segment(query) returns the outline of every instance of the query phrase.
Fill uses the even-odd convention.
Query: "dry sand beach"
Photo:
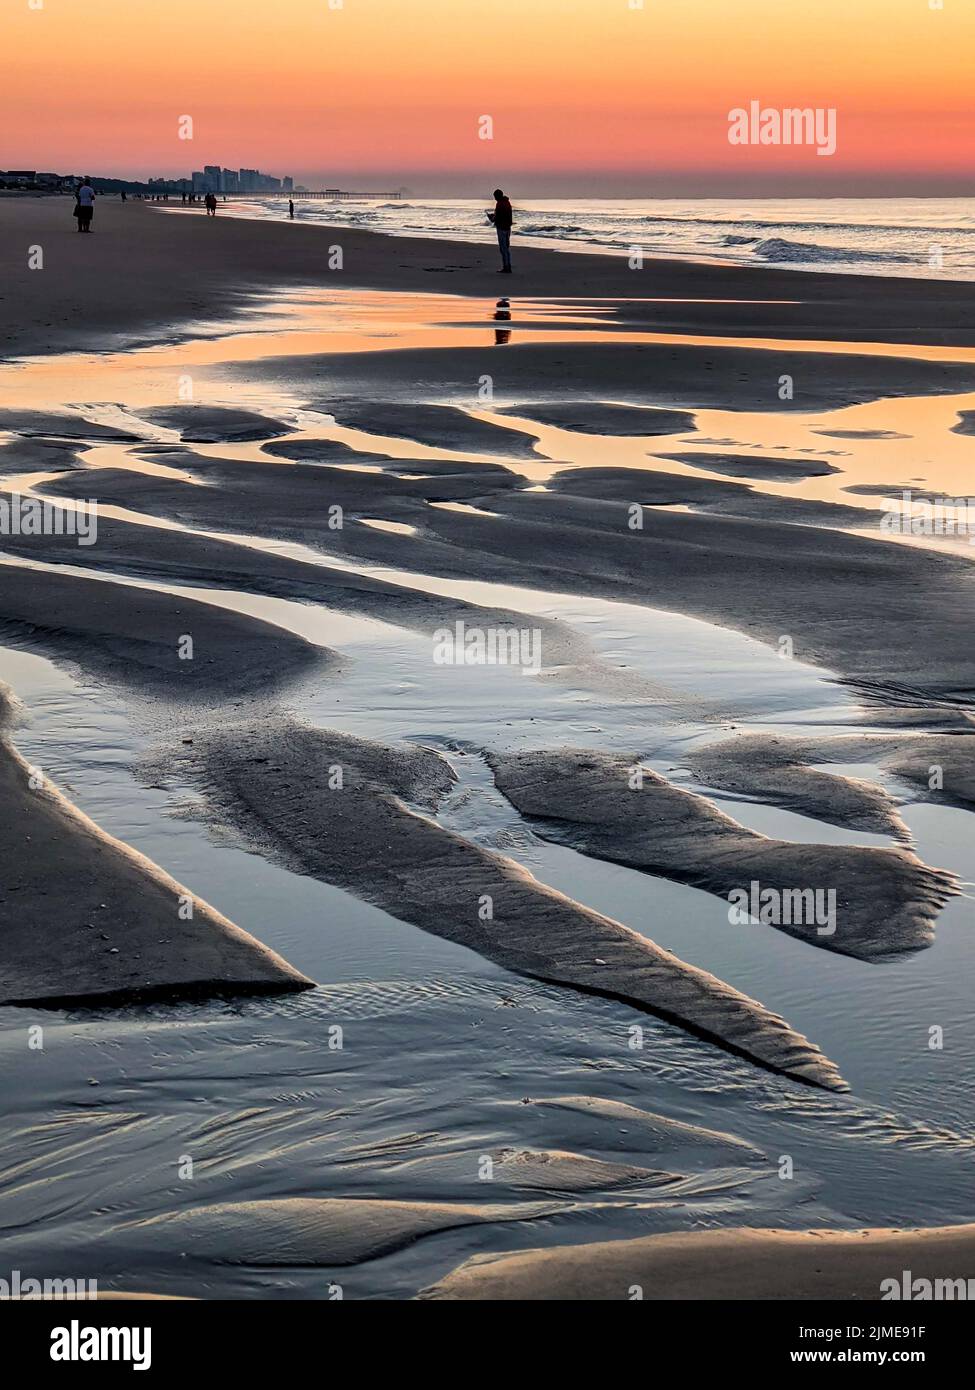
[[[975,1278],[971,995],[975,692],[970,646],[975,586],[968,535],[897,534],[889,515],[906,489],[926,498],[964,498],[975,458],[975,284],[792,271],[519,247],[510,279],[481,246],[98,201],[94,237],[74,237],[66,199],[0,196],[0,1044],[9,1111],[0,1146],[0,1227],[10,1269],[85,1268],[105,1295],[298,1298],[633,1298],[879,1298],[885,1277]]]

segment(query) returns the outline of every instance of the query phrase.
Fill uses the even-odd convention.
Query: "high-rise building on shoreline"
[[[194,171],[191,177],[191,188],[194,193],[244,193],[292,191],[294,186],[292,177],[281,179],[252,168],[241,168],[237,170],[222,168],[218,165],[205,165],[202,170]]]

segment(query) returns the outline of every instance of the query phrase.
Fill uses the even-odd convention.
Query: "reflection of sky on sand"
[[[396,348],[484,346],[493,332],[494,302],[450,296],[308,289],[282,301],[257,296],[245,319],[209,326],[206,336],[101,355],[72,354],[23,360],[0,369],[0,407],[63,409],[66,401],[100,402],[73,408],[94,422],[126,428],[158,443],[177,443],[177,431],[149,425],[129,412],[178,400],[181,378],[190,378],[196,402],[271,412],[291,426],[290,440],[327,439],[364,452],[379,451],[397,459],[468,460],[471,454],[339,425],[273,383],[225,382],[220,369],[231,364],[324,353],[366,352]],[[796,382],[797,402],[768,412],[706,409],[695,410],[696,430],[641,438],[585,434],[536,423],[531,417],[496,413],[474,398],[466,407],[473,418],[538,437],[533,457],[478,454],[477,459],[506,463],[538,485],[564,467],[620,467],[653,470],[728,483],[729,475],[707,468],[707,454],[724,452],[827,460],[841,471],[783,482],[738,478],[739,483],[775,497],[851,505],[877,514],[877,537],[969,551],[967,541],[940,536],[892,537],[879,530],[880,520],[906,487],[958,498],[975,491],[971,480],[972,438],[952,431],[959,410],[975,409],[975,394],[887,398],[830,411],[801,411],[801,372]],[[680,343],[784,352],[851,353],[930,361],[975,362],[975,350],[928,346],[800,341],[621,332],[611,325],[612,301],[569,303],[516,299],[511,309],[515,338],[538,343]],[[100,444],[84,453],[85,466],[134,468],[189,480],[183,469],[171,470],[163,457],[137,456],[122,444]],[[203,457],[288,462],[264,452],[260,442],[193,445]],[[701,455],[701,468],[670,457],[672,453]],[[881,494],[847,491],[863,486],[890,489]],[[345,463],[343,468],[379,471],[377,465]]]
[[[349,1055],[335,1131],[345,1143],[398,1144],[405,1124],[431,1132],[430,1144],[459,1144],[474,1129],[494,1142],[527,1143],[520,1110],[503,1123],[488,1106],[534,1094],[589,1091],[746,1134],[776,1154],[802,1148],[808,1186],[731,1184],[727,1194],[684,1197],[680,1216],[640,1208],[646,1226],[772,1220],[777,1224],[964,1219],[971,1184],[956,1151],[970,1141],[935,1133],[939,1123],[971,1136],[969,992],[973,951],[969,898],[955,899],[939,919],[935,948],[892,965],[870,966],[809,948],[774,931],[731,927],[718,898],[542,842],[496,790],[479,751],[490,745],[524,748],[560,744],[631,752],[685,786],[681,752],[696,742],[748,731],[842,731],[863,712],[845,687],[739,633],[644,607],[480,581],[433,578],[389,565],[358,565],[292,544],[227,534],[235,544],[562,623],[588,638],[603,667],[639,674],[688,701],[682,718],[651,698],[626,698],[568,669],[530,677],[513,668],[433,667],[428,634],[287,599],[128,580],[261,617],[346,655],[341,675],[297,688],[292,699],[300,717],[364,737],[429,743],[450,758],[459,780],[439,815],[443,825],[514,858],[543,881],[620,920],[776,1009],[823,1048],[866,1100],[825,1097],[783,1082],[628,1008],[517,979],[354,898],[278,868],[168,813],[192,788],[145,787],[131,769],[149,739],[120,699],[72,680],[40,657],[4,649],[1,669],[33,714],[15,741],[87,811],[326,985],[307,999],[171,1023],[164,1011],[145,1028],[145,1054],[127,1040],[125,1076],[113,1080],[97,1058],[116,1049],[125,1021],[69,1022],[81,1073],[104,1075],[107,1101],[129,1094],[134,1074],[160,1112],[156,1133],[135,1135],[120,1162],[127,1198],[143,1211],[160,1201],[151,1168],[180,1150],[183,1109],[166,1101],[183,1088],[208,1107],[226,1107],[228,1093],[271,1110],[291,1094],[312,1102],[295,1122],[297,1159],[260,1125],[256,1175],[226,1159],[226,1180],[207,1190],[217,1200],[305,1190],[319,1168],[321,1133],[311,1131],[335,1091],[309,1017],[324,1026],[365,1006],[369,1020]],[[295,354],[486,343],[494,331],[491,304],[447,297],[307,293],[278,313],[256,302],[250,324],[216,325],[215,336],[98,357],[73,355],[0,367],[0,406],[44,410],[83,400],[79,415],[140,434],[144,444],[96,443],[84,452],[81,466],[134,469],[195,486],[202,481],[145,445],[175,446],[178,432],[145,423],[131,411],[174,402],[180,374],[190,373],[198,402],[262,411],[286,422],[291,440],[328,439],[397,459],[466,460],[470,455],[343,427],[272,384],[226,382],[223,365]],[[881,497],[844,492],[849,485],[919,485],[965,495],[973,441],[949,429],[975,395],[884,400],[828,413],[697,411],[697,432],[635,438],[586,435],[471,406],[473,417],[539,436],[534,459],[494,457],[540,486],[563,466],[651,468],[728,482],[728,476],[667,459],[667,450],[825,458],[843,471],[824,477],[752,485],[761,492],[883,509]],[[975,880],[975,861],[965,812],[913,804],[903,810],[924,858]],[[706,788],[698,788],[755,831],[802,841],[873,844],[883,841]],[[516,304],[513,334],[538,341],[606,341],[598,326],[606,305]],[[633,1234],[633,1197],[627,1211],[575,1209],[573,1240]],[[206,459],[306,468],[247,442],[187,446]],[[407,1292],[436,1275],[423,1242],[377,1277]],[[969,351],[813,343],[808,348],[975,361]],[[495,1230],[441,1244],[444,1266],[510,1239]],[[504,1042],[483,1043],[471,1024],[485,997],[504,1014]],[[18,1113],[46,1117],[70,1092],[48,1080],[49,1095],[18,1099]],[[634,1058],[621,1039],[635,1018],[648,1029],[649,1053]],[[105,506],[103,516],[180,531],[181,523]],[[951,1045],[941,1054],[927,1049],[929,1023],[945,1024]],[[736,341],[613,332],[613,341]],[[391,561],[401,524],[371,514],[355,520],[389,531]],[[55,476],[36,469],[2,481],[25,490]],[[821,431],[893,431],[905,438],[832,437]],[[395,1022],[390,996],[407,999],[405,1022]],[[883,783],[886,774],[867,764],[853,773]],[[470,503],[441,502],[448,511],[484,512]],[[344,463],[342,468],[380,474],[383,465]],[[924,1150],[921,1170],[911,1150],[911,1131]],[[541,1244],[534,1229],[511,1243]],[[347,1185],[367,1181],[348,1163]]]
[[[707,455],[728,454],[823,460],[841,471],[786,482],[740,476],[737,481],[774,496],[841,503],[885,512],[882,496],[848,492],[850,486],[889,485],[889,497],[896,501],[904,488],[933,489],[955,498],[975,491],[972,469],[975,447],[972,437],[952,432],[960,410],[975,409],[974,394],[911,398],[893,397],[826,412],[695,410],[696,431],[634,438],[587,435],[534,422],[529,417],[472,410],[474,417],[536,434],[544,459],[519,461],[519,470],[536,479],[548,479],[563,466],[640,468],[728,483],[730,475],[707,469]],[[823,430],[864,431],[858,438],[830,438]],[[671,455],[701,455],[700,468],[679,460]],[[904,438],[870,438],[867,433],[888,429]]]
[[[851,485],[888,485],[893,499],[905,488],[930,488],[950,496],[967,496],[975,487],[972,466],[975,448],[971,437],[952,432],[959,411],[975,408],[975,394],[886,398],[827,412],[807,414],[788,412],[751,413],[702,410],[696,414],[698,430],[701,436],[734,440],[727,450],[734,453],[740,442],[760,453],[769,450],[823,457],[843,471],[787,484],[762,482],[760,489],[781,496],[798,496],[882,509],[881,497],[847,492]],[[830,437],[825,431],[863,431],[858,438]],[[697,452],[700,446],[692,445],[693,436],[687,436],[680,452]],[[904,437],[868,437],[870,432],[888,431]]]

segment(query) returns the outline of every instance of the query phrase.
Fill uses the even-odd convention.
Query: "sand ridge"
[[[571,845],[585,853],[688,883],[729,899],[744,891],[751,903],[753,883],[780,896],[806,893],[817,906],[823,893],[834,893],[835,917],[804,912],[796,916],[771,915],[767,922],[808,944],[866,960],[878,960],[931,945],[935,916],[958,889],[953,874],[930,868],[905,850],[854,846],[795,844],[761,835],[739,824],[702,796],[683,789],[630,758],[570,748],[513,753],[489,751],[486,755],[500,790],[535,825],[540,836]]]
[[[756,1001],[672,955],[637,933],[541,884],[517,863],[438,827],[429,814],[454,780],[448,763],[431,750],[412,745],[385,745],[272,717],[264,721],[207,731],[179,754],[162,752],[151,774],[168,767],[200,786],[215,821],[235,828],[251,846],[297,872],[312,875],[370,900],[400,919],[471,948],[514,971],[623,1000],[785,1075],[833,1090],[845,1087],[837,1069],[813,1044]],[[428,809],[420,815],[405,804]]]
[[[475,1299],[629,1300],[676,1300],[827,1299],[880,1301],[891,1280],[898,1285],[906,1268],[915,1279],[970,1282],[975,1254],[975,1225],[909,1231],[875,1229],[855,1231],[816,1230],[804,1232],[746,1229],[653,1235],[637,1239],[475,1256],[419,1296],[428,1299]]]
[[[194,998],[223,993],[273,993],[311,988],[312,982],[146,858],[100,829],[36,769],[27,764],[9,741],[5,727],[0,743],[0,862],[4,867],[0,937],[0,1003],[58,1005],[75,1002],[108,1004],[146,998]],[[0,717],[6,727],[12,709],[8,692],[0,687]]]
[[[922,732],[856,733],[804,738],[751,733],[686,754],[683,761],[704,782],[724,790],[744,792],[838,825],[909,837],[894,795],[880,787],[853,777],[825,772],[812,764],[873,762],[908,786],[913,799],[970,809],[975,808],[975,727],[969,722],[948,733],[941,729]]]

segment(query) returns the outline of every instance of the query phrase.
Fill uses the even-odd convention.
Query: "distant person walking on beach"
[[[90,232],[93,215],[95,192],[87,175],[85,176],[76,193],[76,203],[75,214],[78,219],[78,232]]]
[[[501,189],[494,189],[495,207],[494,211],[488,214],[488,219],[496,229],[502,261],[501,273],[512,273],[510,253],[510,241],[513,215],[510,201]]]
[[[205,203],[207,216],[215,217],[217,206],[217,198],[211,191],[205,198]]]
[[[293,220],[295,216],[295,211],[293,199],[289,199],[288,207],[289,209],[289,219]]]

